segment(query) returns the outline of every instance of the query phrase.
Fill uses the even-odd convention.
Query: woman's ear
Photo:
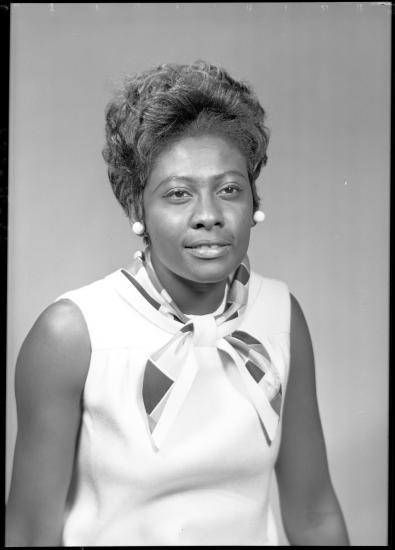
[[[145,224],[145,216],[143,200],[143,192],[138,197],[128,203],[129,207],[129,221],[133,231],[135,234],[143,238],[145,244],[149,245],[150,241]]]

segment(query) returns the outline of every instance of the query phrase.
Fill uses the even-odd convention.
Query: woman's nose
[[[208,230],[215,226],[220,226],[221,228],[224,224],[224,217],[218,198],[210,196],[203,196],[197,200],[194,206],[194,210],[192,215],[191,224],[194,229],[204,228]]]

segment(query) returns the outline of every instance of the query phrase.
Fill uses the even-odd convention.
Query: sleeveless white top
[[[81,309],[89,331],[92,353],[84,390],[81,427],[64,521],[63,542],[64,546],[205,545],[278,545],[277,532],[269,501],[269,491],[281,435],[281,417],[275,440],[269,446],[263,434],[258,415],[245,392],[234,364],[225,353],[219,352],[220,361],[215,366],[208,364],[200,368],[185,402],[160,451],[154,451],[142,397],[142,383],[145,365],[149,356],[168,341],[174,333],[174,324],[170,327],[170,320],[151,306],[118,269],[103,279],[60,296],[71,300]],[[248,306],[238,328],[254,336],[264,345],[280,375],[284,397],[289,364],[290,308],[289,290],[284,282],[261,277],[252,271],[249,286]]]

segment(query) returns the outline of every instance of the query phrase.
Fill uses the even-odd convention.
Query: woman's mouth
[[[230,248],[230,244],[209,243],[211,244],[206,243],[204,244],[199,244],[185,247],[193,256],[203,259],[214,259],[223,256],[227,254]]]

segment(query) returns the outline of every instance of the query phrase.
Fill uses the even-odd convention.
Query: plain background
[[[169,4],[13,4],[11,14],[10,149],[8,318],[7,489],[17,426],[13,385],[14,367],[19,347],[39,313],[61,293],[96,280],[125,264],[141,242],[131,234],[129,224],[112,194],[101,155],[104,139],[104,108],[122,76],[165,62],[191,62],[199,58],[223,65],[234,76],[251,82],[267,112],[271,136],[268,165],[262,172],[258,186],[267,220],[254,228],[249,252],[254,271],[286,281],[304,309],[314,343],[318,395],[332,478],[343,509],[353,545],[386,545],[387,499],[389,221],[390,53],[391,7],[383,3],[291,3],[239,3]]]

